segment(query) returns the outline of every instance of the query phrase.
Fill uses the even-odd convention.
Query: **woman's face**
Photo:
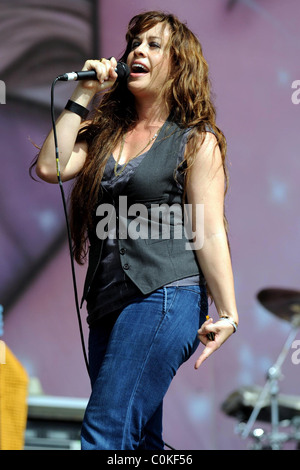
[[[133,38],[131,50],[127,59],[127,63],[130,69],[130,75],[128,81],[128,88],[132,93],[136,97],[150,96],[154,97],[159,95],[165,83],[169,76],[170,70],[170,53],[168,43],[170,32],[169,27],[159,23],[157,25]]]

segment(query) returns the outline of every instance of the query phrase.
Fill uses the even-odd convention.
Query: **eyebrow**
[[[163,38],[156,36],[152,36],[148,37],[148,41],[149,40],[157,39],[160,40]],[[139,39],[140,41],[141,37],[139,36],[135,36],[132,40],[132,41],[136,39]]]

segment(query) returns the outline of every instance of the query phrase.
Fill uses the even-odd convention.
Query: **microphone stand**
[[[271,422],[270,445],[272,450],[280,450],[281,444],[288,439],[288,434],[279,432],[279,402],[278,404],[279,387],[278,382],[281,376],[281,367],[298,332],[298,329],[300,325],[300,315],[295,315],[292,321],[292,329],[274,365],[269,368],[267,376],[267,382],[262,390],[255,406],[246,425],[242,430],[241,435],[244,439],[248,437],[253,426],[265,401],[266,398],[269,394],[271,405]]]

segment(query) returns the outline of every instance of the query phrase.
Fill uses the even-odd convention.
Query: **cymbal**
[[[224,401],[221,406],[222,411],[229,416],[237,418],[240,421],[246,421],[250,418],[251,414],[259,399],[263,388],[259,386],[245,386],[233,391]],[[287,420],[291,420],[297,416],[300,416],[300,396],[280,394],[278,396],[278,405],[279,419],[280,421]],[[257,419],[260,421],[271,422],[272,417],[271,404],[271,398],[269,394],[263,402]]]
[[[262,305],[266,309],[280,318],[285,320],[291,322],[296,319],[294,318],[300,316],[300,291],[278,288],[269,288],[261,290],[257,295],[257,298]]]

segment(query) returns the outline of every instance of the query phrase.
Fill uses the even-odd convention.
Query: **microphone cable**
[[[88,374],[89,376],[89,367],[83,333],[80,311],[75,271],[71,238],[66,201],[60,173],[59,152],[57,138],[54,107],[54,89],[57,82],[60,81],[83,79],[86,74],[92,74],[92,78],[94,78],[94,71],[86,71],[84,72],[74,72],[58,76],[53,81],[51,87],[51,116],[55,147],[55,152],[57,175],[58,183],[60,188],[64,211],[67,230],[69,251],[70,252],[71,268],[76,309],[80,333],[82,348],[85,362]],[[127,64],[118,61],[116,71],[121,79],[127,78],[130,72]]]
[[[57,138],[55,119],[54,102],[54,89],[56,84],[60,78],[56,77],[52,83],[51,90],[51,116],[55,147],[55,152],[57,175],[58,182],[60,189],[64,212],[67,231],[68,244],[71,264],[71,269],[75,303],[82,347],[86,368],[89,376],[89,367],[86,350],[83,331],[78,298],[78,293],[76,279],[75,269],[73,256],[72,243],[69,222],[66,200],[62,181],[60,171],[59,152]]]

